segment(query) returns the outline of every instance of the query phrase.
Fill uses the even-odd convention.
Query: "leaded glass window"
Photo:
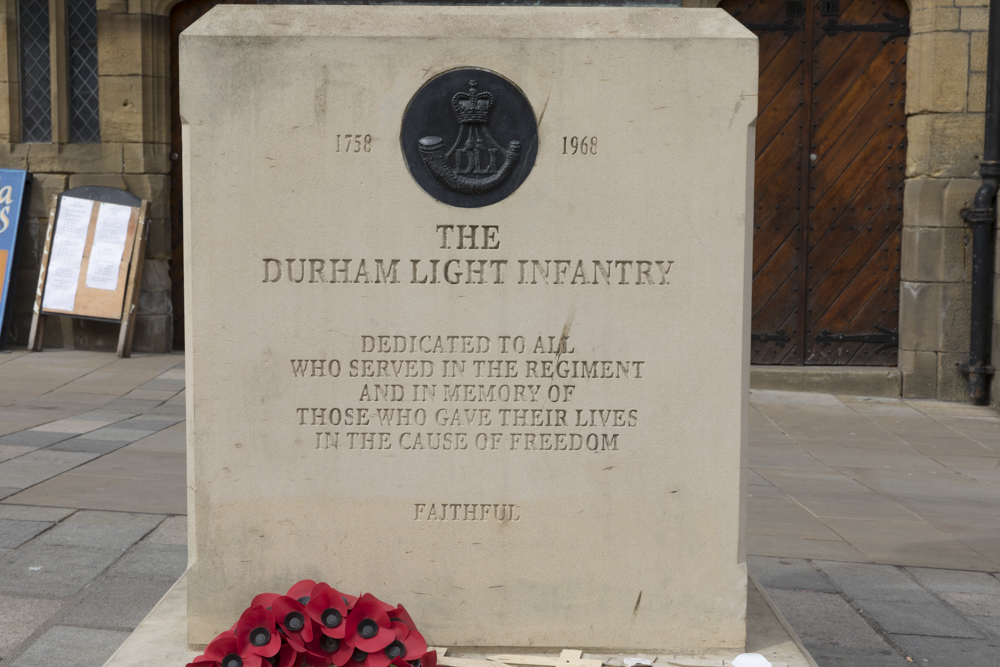
[[[69,116],[70,142],[95,143],[100,141],[97,54],[97,20],[95,0],[67,0],[67,29],[69,72]]]
[[[18,0],[18,17],[20,48],[21,90],[21,121],[23,142],[51,142],[52,134],[51,73],[50,58],[49,0]]]

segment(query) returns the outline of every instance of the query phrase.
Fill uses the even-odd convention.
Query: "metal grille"
[[[21,81],[21,108],[22,142],[50,142],[52,135],[50,46],[48,0],[18,0],[18,16],[20,47]]]
[[[100,142],[99,101],[98,93],[96,0],[67,0],[67,30],[69,70],[70,142],[93,143]]]

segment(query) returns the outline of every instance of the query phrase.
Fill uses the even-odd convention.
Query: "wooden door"
[[[905,65],[908,12],[904,0],[726,0],[720,5],[758,35],[760,42],[760,75],[756,154],[752,320],[752,362],[758,364],[895,365],[899,293],[899,260],[905,157]]]

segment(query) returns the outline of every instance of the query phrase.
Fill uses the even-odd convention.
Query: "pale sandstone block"
[[[69,189],[85,186],[100,186],[127,189],[123,176],[120,174],[75,174],[70,176],[69,181]]]
[[[133,340],[133,350],[137,352],[154,353],[166,353],[172,351],[173,341],[173,317],[169,315],[139,315],[136,319],[135,330]]]
[[[969,54],[969,34],[960,32],[935,32],[913,35],[909,38],[907,60],[907,85],[906,106],[908,115],[924,112],[956,112],[965,110],[967,101]]]
[[[124,13],[128,11],[127,0],[96,0],[97,12]]]
[[[154,16],[147,14],[119,13],[104,12],[98,14],[98,52],[99,74],[103,76],[121,76],[140,75],[164,77],[169,75],[168,26],[166,17]]]
[[[169,113],[168,82],[166,78],[147,76],[101,76],[100,81],[101,115],[101,131],[103,140],[130,143],[141,143],[148,142],[169,143]]]
[[[230,625],[257,590],[279,590],[296,578],[311,577],[404,603],[426,635],[441,645],[693,649],[744,647],[746,599],[741,522],[748,327],[753,136],[748,127],[756,114],[757,40],[723,11],[652,8],[219,6],[182,34],[180,47],[185,149],[185,251],[188,399],[197,408],[188,424],[193,566],[189,573],[189,640],[201,644]],[[489,69],[516,83],[538,116],[544,111],[534,168],[516,191],[493,205],[469,208],[445,205],[418,187],[400,152],[400,127],[410,100],[430,78],[459,66]],[[575,385],[568,407],[586,411],[604,405],[637,410],[635,427],[557,426],[555,433],[620,434],[621,448],[601,451],[524,449],[513,433],[542,434],[548,426],[504,424],[499,400],[481,403],[493,425],[433,422],[459,405],[443,398],[445,360],[461,361],[463,384]],[[363,407],[361,396],[387,378],[295,379],[291,359],[304,358],[414,360],[435,374],[398,382],[433,384],[436,396],[392,406],[430,406],[428,426],[349,429],[299,424],[299,406]],[[676,262],[654,285],[579,282],[518,276],[520,259],[641,258]],[[292,257],[330,268],[331,257],[362,259],[401,258],[400,275],[367,284],[356,272],[346,285],[320,276],[271,282],[261,272]],[[643,381],[537,378],[528,360],[647,359]],[[453,353],[364,351],[365,335],[469,336],[470,346]],[[572,350],[503,351],[503,336],[569,334]],[[459,249],[441,225],[497,226],[497,244],[482,238],[488,250]],[[415,432],[458,432],[482,444],[444,450],[413,449]],[[467,261],[509,261],[509,273],[478,283]],[[562,138],[585,134],[609,148],[572,156]],[[338,152],[339,133],[371,135],[371,151]],[[461,129],[449,102],[464,83],[438,101],[451,141]],[[457,261],[442,280],[420,282],[432,259]],[[347,431],[378,433],[379,449],[347,445]],[[506,143],[510,126],[488,126]],[[338,432],[335,448],[316,430]],[[487,379],[489,359],[505,362]],[[280,216],[264,201],[282,200]]]
[[[33,181],[28,212],[30,216],[48,221],[52,196],[60,193],[68,189],[68,177],[64,175],[33,173]]]
[[[985,72],[987,68],[987,57],[988,33],[984,31],[971,32],[970,39],[970,71],[977,72]]]
[[[11,169],[28,169],[28,145],[26,144],[0,142],[0,167]]]
[[[985,72],[973,72],[969,74],[968,109],[971,112],[984,112],[986,104],[986,82],[987,80]]]
[[[171,150],[170,144],[152,143],[128,143],[123,145],[124,169],[125,173],[169,173],[171,166],[169,157]]]
[[[969,394],[968,377],[959,370],[959,365],[968,363],[968,351],[964,352],[943,352],[937,355],[938,367],[937,400],[972,402]],[[967,328],[965,332],[965,346],[967,351],[969,344],[969,331]]]
[[[954,0],[954,6],[961,7],[988,7],[989,0]],[[951,6],[953,2],[948,2],[948,0],[936,0]]]
[[[967,231],[961,228],[927,227],[923,228],[904,228],[902,235],[901,262],[901,280],[913,282],[956,282],[964,280],[967,272],[966,261],[966,252],[969,241]]]
[[[907,177],[924,176],[934,178],[968,178],[977,173],[982,154],[984,115],[980,114],[924,114],[909,117],[907,121]]]
[[[937,353],[929,351],[915,351],[900,349],[898,353],[899,367],[903,375],[902,386],[903,396],[907,398],[935,398],[937,394]]]
[[[989,12],[988,7],[963,7],[961,10],[960,25],[960,29],[964,31],[984,31],[988,29],[989,17]]]
[[[961,210],[973,205],[975,195],[981,183],[979,179],[952,179],[948,181],[943,194],[941,220],[943,226],[967,227],[961,216]]]
[[[900,348],[918,351],[959,351],[968,349],[969,313],[969,285],[965,283],[920,283],[901,281],[900,292]]]
[[[951,7],[930,7],[918,7],[910,14],[910,25],[911,35],[940,31],[948,31],[957,30],[959,25],[959,9]],[[912,57],[913,50],[910,46],[908,57]]]
[[[146,315],[170,315],[172,311],[171,295],[172,285],[169,273],[169,262],[164,259],[153,259],[144,261],[142,280],[137,312]]]
[[[34,172],[89,173],[103,173],[108,174],[121,173],[123,169],[122,144],[112,143],[78,144],[39,144],[28,144],[28,167]]]
[[[169,176],[162,174],[125,174],[124,178],[128,190],[134,194],[150,202],[149,215],[154,218],[169,218]]]
[[[950,181],[946,179],[911,178],[906,180],[904,187],[903,222],[903,227],[927,227],[938,226],[942,224],[941,213],[945,189]]]
[[[168,219],[158,219],[154,218],[149,221],[150,229],[146,249],[146,255],[147,259],[170,259],[172,254],[171,221]]]

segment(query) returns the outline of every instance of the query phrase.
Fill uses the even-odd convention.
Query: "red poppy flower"
[[[242,658],[247,653],[263,657],[271,657],[277,654],[280,648],[281,640],[275,629],[275,619],[271,611],[261,606],[253,606],[245,611],[236,625],[236,637],[240,649],[239,653]]]
[[[295,583],[287,592],[287,596],[299,601],[303,604],[306,604],[312,594],[312,590],[316,587],[316,582],[312,580],[307,579]],[[301,598],[307,598],[304,600]]]
[[[437,667],[437,655],[436,650],[431,650],[433,651],[428,651],[425,655],[420,658],[420,667]]]
[[[390,625],[395,638],[390,644],[380,651],[369,654],[365,660],[365,667],[387,667],[395,660],[409,661],[418,659],[428,651],[426,642],[420,633],[407,627],[402,621],[396,620]]]
[[[306,607],[296,599],[286,596],[279,596],[272,601],[271,610],[284,635],[293,646],[303,645],[313,639],[313,621],[306,613]],[[298,641],[291,641],[293,634]]]
[[[354,649],[342,639],[334,638],[321,633],[315,633],[313,640],[304,646],[305,659],[314,667],[326,667],[333,665],[344,667],[349,661]]]
[[[357,602],[349,614],[346,622],[345,637],[347,643],[367,653],[380,651],[390,644],[395,638],[387,612],[385,604],[370,594],[364,594]]]
[[[280,596],[280,594],[270,593],[262,593],[255,596],[251,602],[250,607],[259,606],[266,608],[270,608],[273,600]]]
[[[191,662],[186,665],[186,667],[218,667],[219,663],[213,660],[208,659],[205,655],[199,655]]]
[[[221,667],[262,667],[263,659],[260,655],[253,653],[248,649],[240,651],[240,642],[232,632],[224,632],[211,641],[205,651],[204,657]]]
[[[300,667],[303,661],[303,654],[287,643],[282,645],[277,655],[271,659],[271,664],[275,667]]]
[[[306,607],[306,612],[317,624],[321,632],[330,637],[341,639],[345,637],[346,627],[346,619],[349,609],[342,594],[325,584],[321,583],[316,586]]]

